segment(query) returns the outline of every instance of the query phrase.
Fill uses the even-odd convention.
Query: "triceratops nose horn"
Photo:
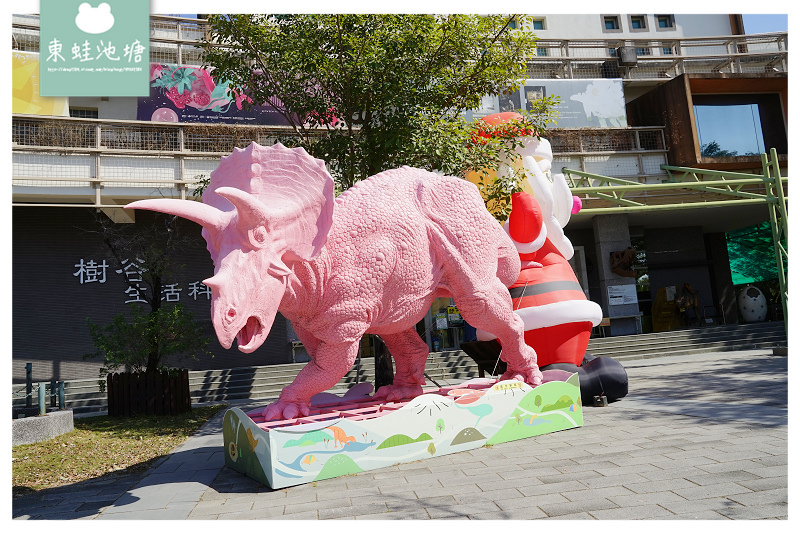
[[[208,287],[213,290],[218,290],[222,284],[221,280],[217,279],[217,276],[213,276],[202,281],[202,283]]]
[[[209,205],[194,201],[173,199],[148,199],[133,202],[125,206],[126,209],[134,208],[155,211],[179,216],[195,222],[206,228],[213,230],[221,230],[224,226],[226,221],[224,212],[216,208]]]

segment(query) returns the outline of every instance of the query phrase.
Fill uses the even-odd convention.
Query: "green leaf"
[[[214,81],[229,80],[232,90],[244,90],[257,104],[272,105],[290,122],[291,134],[277,140],[289,146],[301,146],[314,156],[325,160],[337,183],[337,190],[347,189],[357,181],[384,170],[410,164],[455,175],[494,161],[497,151],[471,149],[469,127],[459,116],[466,110],[476,107],[484,95],[495,94],[516,84],[525,71],[524,58],[534,53],[536,38],[532,33],[512,28],[510,22],[515,21],[517,27],[524,27],[530,17],[517,15],[376,15],[340,14],[242,15],[210,15],[211,33],[203,48],[203,62],[213,68]]]
[[[146,312],[137,304],[130,304],[129,313],[122,313],[113,317],[110,323],[103,326],[94,323],[91,319],[87,319],[90,335],[97,350],[95,353],[87,354],[83,358],[104,357],[104,365],[99,373],[101,378],[107,374],[127,367],[133,372],[143,372],[147,370],[149,357],[155,351],[158,357],[157,368],[148,370],[165,370],[167,361],[175,357],[191,357],[196,359],[198,355],[212,355],[207,349],[209,341],[201,326],[193,321],[193,316],[184,306],[177,304],[172,307],[162,307],[157,310]]]

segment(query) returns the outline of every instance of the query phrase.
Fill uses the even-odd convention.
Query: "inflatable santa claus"
[[[521,272],[517,281],[509,288],[515,312],[522,318],[525,325],[525,342],[537,352],[537,362],[541,370],[559,369],[579,373],[583,403],[592,403],[594,396],[604,396],[610,401],[627,395],[627,375],[622,365],[608,357],[596,358],[586,352],[592,328],[600,323],[602,316],[601,307],[587,298],[568,261],[575,251],[563,230],[572,215],[581,209],[580,199],[572,196],[563,174],[551,172],[552,154],[549,142],[544,138],[526,137],[517,151],[522,161],[503,161],[497,171],[499,178],[521,164],[526,176],[522,192],[513,193],[511,214],[504,226],[520,254]],[[515,113],[502,113],[481,119],[491,124],[499,124],[521,117]],[[477,341],[493,341],[493,335],[478,330]]]

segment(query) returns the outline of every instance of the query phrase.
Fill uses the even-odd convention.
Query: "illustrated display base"
[[[333,394],[323,393],[312,399],[312,413],[304,418],[265,422],[260,408],[247,413],[234,407],[224,413],[223,430],[226,465],[274,489],[301,484],[501,443],[582,426],[583,421],[578,374],[560,373],[558,379],[548,380],[545,372],[546,382],[535,388],[516,380],[473,379],[459,385],[427,390],[421,396],[402,402],[381,403],[370,396],[358,396],[358,388],[366,385],[371,393],[371,384],[357,385],[341,398]]]

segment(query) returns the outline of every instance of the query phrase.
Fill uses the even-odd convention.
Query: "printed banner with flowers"
[[[172,122],[236,123],[269,125],[287,125],[286,121],[273,107],[254,105],[250,98],[231,89],[228,82],[215,82],[207,70],[202,68],[178,65],[151,63],[150,70],[150,97],[138,98],[137,120]]]

